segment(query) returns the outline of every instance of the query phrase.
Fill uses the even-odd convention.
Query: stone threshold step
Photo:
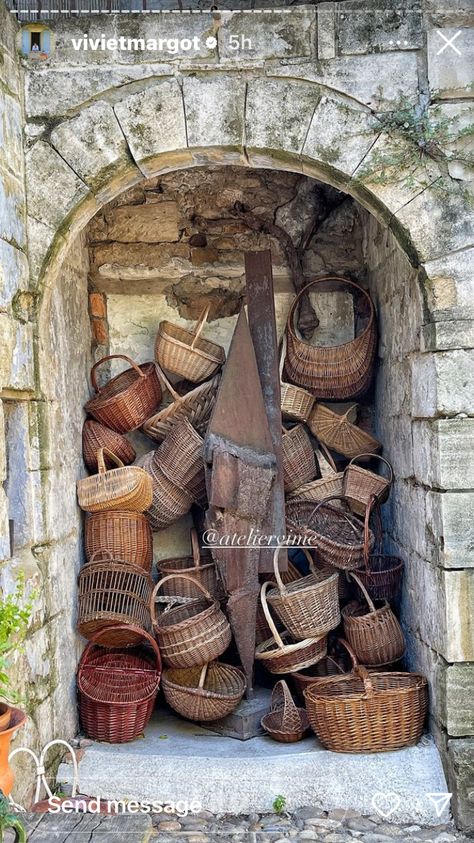
[[[20,815],[26,828],[28,843],[76,843],[148,843],[153,833],[152,821],[150,816],[139,815],[113,816],[86,814],[44,814],[29,813]],[[4,837],[4,843],[13,843],[15,837],[13,832],[7,831]]]

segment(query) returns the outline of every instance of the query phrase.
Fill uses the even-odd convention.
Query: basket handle
[[[283,374],[284,363],[286,355],[287,343],[286,334],[284,331],[283,336],[280,356],[279,367],[279,376],[280,382],[282,382]]]
[[[97,368],[105,362],[112,359],[125,359],[135,371],[142,377],[146,377],[146,376],[139,367],[132,359],[125,355],[117,354],[109,355],[102,358],[92,366],[90,375],[92,387],[97,394],[100,394],[101,390],[97,383],[96,372]]]
[[[322,452],[327,462],[334,473],[337,473],[337,467],[333,458],[327,446],[318,440],[318,450]]]
[[[198,686],[199,689],[203,689],[208,670],[209,663],[207,663],[203,665],[200,675]]]
[[[364,686],[364,698],[372,698],[375,694],[375,690],[371,678],[370,674],[367,669],[367,668],[361,665],[357,665],[354,669],[354,673],[358,675],[360,679],[362,679]]]
[[[208,600],[213,603],[215,602],[213,598],[197,579],[185,574],[177,573],[179,574],[169,574],[159,581],[155,586],[152,592],[150,600],[150,609],[152,622],[156,624],[156,596],[160,588],[165,582],[179,578],[192,582],[195,586],[199,588]]]
[[[201,558],[200,557],[200,548],[199,544],[198,535],[196,529],[193,527],[191,530],[191,540],[193,561],[195,567],[200,567]]]
[[[343,638],[338,638],[337,641],[345,648],[349,655],[351,660],[353,672],[359,665],[359,663],[355,652],[347,640]]]
[[[382,546],[382,527],[379,501],[376,495],[371,495],[366,508],[364,523],[364,562],[367,573],[370,573],[370,566],[369,562],[370,556],[370,518],[373,511],[376,517],[376,524],[375,528],[376,538],[376,547],[380,553],[381,552]]]
[[[87,564],[93,563],[98,555],[99,553],[102,557],[100,561],[104,561],[104,555],[108,556],[108,561],[114,561],[114,558],[111,552],[105,549],[101,549],[94,551],[94,552],[86,563]]]
[[[209,314],[210,308],[210,302],[204,309],[201,314],[197,322],[195,330],[195,335],[190,347],[192,349],[194,349],[196,343],[200,335],[207,320]]]
[[[124,464],[108,447],[103,447],[98,450],[96,455],[97,459],[98,467],[98,474],[101,475],[105,474],[107,470],[105,464],[104,455],[106,452],[109,457],[119,468],[123,468]]]
[[[163,383],[175,401],[182,400],[182,396],[179,395],[175,390],[173,386],[167,378],[164,372],[156,362],[155,363],[156,370],[159,378]]]
[[[319,508],[323,505],[327,504],[329,501],[337,499],[340,500],[347,501],[347,497],[343,495],[331,495],[319,501],[313,510],[308,520],[311,520]],[[342,512],[341,513],[345,519],[349,524],[354,532],[356,532],[354,524],[346,513]]]
[[[161,657],[158,645],[154,637],[143,628],[132,624],[113,624],[98,631],[91,636],[87,645],[82,654],[79,664],[79,672],[83,669],[92,650],[98,643],[103,634],[112,631],[132,631],[141,635],[151,646],[154,652],[156,659],[156,668],[159,673],[161,670]],[[121,645],[120,647],[106,647],[106,649],[124,649]]]
[[[271,712],[283,709],[282,724],[283,730],[293,731],[294,725],[294,721],[292,717],[297,709],[286,680],[279,680],[275,685],[272,692],[271,705]]]
[[[299,302],[303,295],[308,293],[310,288],[322,282],[333,281],[339,282],[344,285],[352,287],[363,295],[369,303],[370,307],[370,315],[369,322],[365,330],[372,324],[375,316],[375,308],[371,297],[367,291],[349,279],[338,276],[328,275],[330,276],[322,276],[314,279],[307,284],[299,291],[294,300],[290,309],[287,320],[287,328],[295,337],[294,326],[294,315]]]
[[[345,413],[341,414],[338,423],[340,425],[347,420],[348,417],[354,408],[358,406],[357,403],[353,403],[348,409]]]
[[[281,595],[286,594],[286,587],[281,577],[278,566],[278,562],[280,551],[283,549],[284,545],[280,545],[274,550],[273,561],[273,565],[276,582]]]
[[[280,649],[284,649],[284,643],[277,629],[269,610],[266,595],[268,588],[274,584],[268,581],[262,585],[260,593],[260,598],[265,617],[274,639],[278,645]]]
[[[353,571],[349,571],[350,576],[356,581],[359,587],[362,592],[369,607],[371,613],[377,612],[375,606],[367,590],[358,576]]]
[[[393,469],[390,463],[387,459],[380,455],[376,454],[372,454],[362,453],[364,454],[359,454],[351,459],[347,467],[346,466],[346,471],[350,466],[363,457],[367,457],[376,458],[382,462],[388,469],[389,476],[387,478],[390,485],[392,485],[393,481]]]

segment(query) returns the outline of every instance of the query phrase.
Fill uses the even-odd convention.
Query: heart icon
[[[401,797],[397,794],[393,792],[376,792],[372,799],[372,805],[377,814],[386,819],[396,811],[401,802]]]

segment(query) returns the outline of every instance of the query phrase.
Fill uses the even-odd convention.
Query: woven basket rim
[[[238,680],[239,688],[236,687],[231,694],[220,693],[213,690],[191,686],[181,684],[169,678],[170,673],[187,672],[193,668],[167,668],[163,671],[162,682],[162,686],[166,685],[170,688],[179,692],[191,694],[193,697],[219,701],[229,700],[242,695],[246,687],[246,681],[242,670],[235,666],[218,663],[214,666],[210,663],[208,669],[215,673],[230,673]],[[197,667],[198,672],[200,667]]]
[[[319,699],[327,702],[331,701],[338,702],[356,700],[370,700],[375,698],[379,699],[384,696],[397,696],[419,691],[428,685],[426,677],[419,673],[397,672],[370,672],[370,678],[374,688],[374,693],[373,697],[367,697],[362,679],[360,680],[361,690],[357,692],[344,693],[343,686],[349,682],[353,682],[359,678],[352,672],[344,674],[321,677],[317,682],[304,689],[303,694],[305,698],[313,702]],[[377,689],[377,677],[402,678],[407,682],[406,687],[390,688],[383,688]],[[340,694],[323,693],[328,686],[342,689]]]
[[[187,351],[214,363],[220,364],[224,362],[225,356],[225,351],[219,344],[200,336],[196,338],[193,332],[182,326],[176,325],[168,320],[164,320],[160,322],[158,329],[158,335],[162,338],[182,347]],[[192,347],[178,337],[173,335],[173,331],[186,335],[190,338],[191,342],[195,341],[194,347]],[[216,353],[214,354],[200,347],[201,344],[205,344],[216,349]],[[216,355],[219,351],[219,356]]]
[[[267,592],[267,599],[271,601],[273,597],[285,599],[287,597],[298,596],[303,597],[308,590],[312,593],[316,591],[323,591],[327,585],[338,579],[339,575],[338,571],[332,571],[328,568],[320,568],[301,578],[293,581],[284,586],[284,591],[281,591],[277,586]]]
[[[263,660],[280,656],[284,656],[299,652],[319,642],[327,637],[327,632],[319,636],[308,638],[301,641],[291,643],[280,648],[273,636],[260,643],[256,648],[255,653],[256,658]],[[289,637],[289,633],[282,632],[281,636],[284,641]],[[272,650],[267,649],[271,645],[278,645]]]
[[[294,329],[294,315],[299,301],[303,294],[316,284],[331,281],[335,281],[347,286],[354,288],[363,295],[370,305],[370,313],[369,320],[366,326],[359,335],[344,343],[337,343],[332,346],[310,346],[314,348],[342,348],[351,345],[355,340],[359,341],[368,333],[372,331],[373,323],[375,316],[375,306],[369,293],[357,284],[349,279],[337,276],[326,276],[314,279],[306,284],[298,293],[293,302],[287,318],[287,329],[295,340],[307,346],[311,345],[298,337]]]
[[[88,412],[90,407],[106,407],[116,402],[118,398],[123,399],[127,394],[127,392],[135,387],[138,380],[143,380],[137,373],[134,381],[130,384],[121,392],[115,392],[113,396],[107,397],[107,393],[112,385],[119,383],[121,378],[130,377],[130,372],[135,370],[129,368],[123,372],[121,372],[112,378],[102,387],[100,392],[96,393],[93,397],[88,400],[84,406],[85,411]],[[140,369],[144,372],[145,378],[151,377],[156,370],[154,362],[146,362],[141,364],[137,364]]]

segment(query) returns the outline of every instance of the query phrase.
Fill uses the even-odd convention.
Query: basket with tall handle
[[[372,495],[381,504],[387,500],[393,480],[393,470],[391,464],[381,455],[362,454],[352,459],[344,471],[343,494],[348,499],[351,511],[364,517]],[[379,460],[385,467],[389,476],[385,477],[357,464],[358,459],[372,457]]]
[[[154,363],[150,362],[138,365],[130,358],[125,355],[107,355],[99,361],[91,368],[91,381],[95,394],[86,404],[84,409],[99,422],[119,433],[125,433],[140,427],[152,414],[156,409],[161,401],[162,391]],[[103,386],[99,387],[97,380],[97,368],[107,361],[114,359],[124,359],[130,364],[130,368],[114,377]]]
[[[356,573],[351,572],[351,576],[355,581],[364,596],[368,609],[361,603],[353,601],[343,608],[342,613],[345,636],[352,647],[359,661],[364,665],[377,666],[383,666],[397,661],[403,657],[405,650],[405,641],[402,629],[387,601],[380,601],[381,605],[377,607]]]
[[[209,315],[210,305],[208,305],[201,314],[193,331],[166,321],[160,323],[155,343],[155,358],[160,367],[171,373],[196,383],[202,382],[215,373],[218,368],[225,362],[225,351],[220,345],[202,337],[201,333]]]
[[[365,518],[364,567],[357,570],[357,576],[365,587],[372,600],[386,600],[390,602],[394,601],[399,593],[403,576],[404,566],[403,560],[396,556],[382,552],[382,528],[379,503],[374,495],[367,506]],[[371,553],[369,547],[369,525],[372,511],[375,515],[375,548]]]
[[[285,680],[279,680],[275,685],[272,692],[271,709],[261,720],[261,725],[270,737],[279,742],[290,743],[296,742],[302,739],[309,727],[309,720],[305,709],[297,707],[294,702],[287,684]]]

